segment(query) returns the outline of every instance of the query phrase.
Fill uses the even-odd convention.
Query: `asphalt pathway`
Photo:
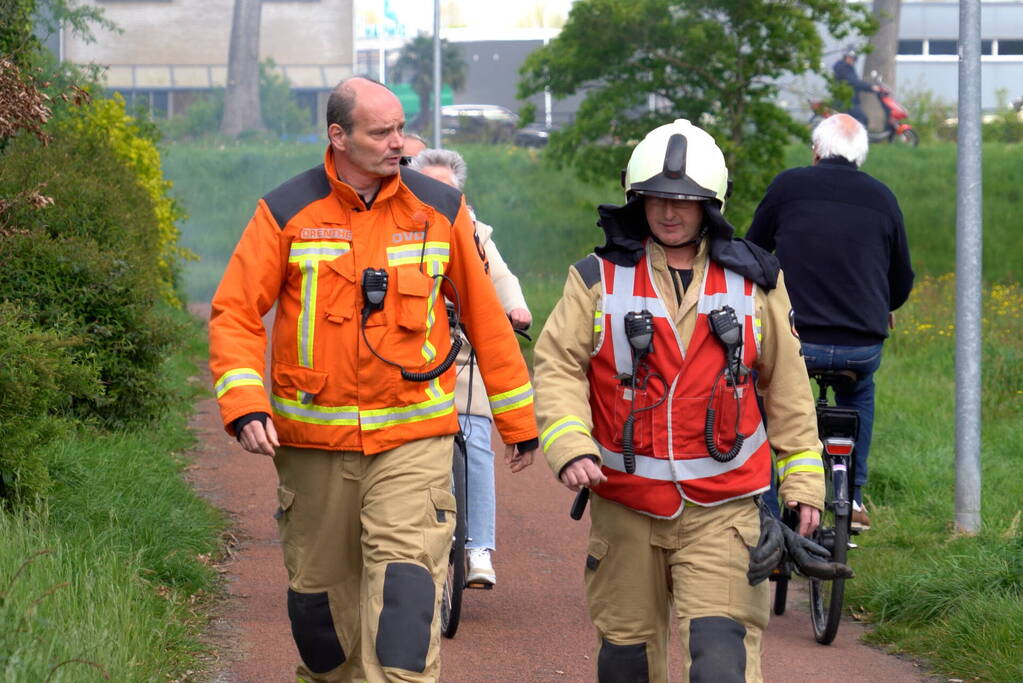
[[[454,640],[442,639],[442,681],[458,683],[547,681],[594,682],[596,638],[586,612],[583,584],[587,521],[575,522],[567,516],[573,495],[558,484],[543,461],[513,476],[501,461],[497,469],[498,512],[497,527],[498,548],[493,558],[499,581],[493,591],[466,590],[460,627]],[[234,525],[229,557],[223,566],[229,593],[208,634],[218,654],[208,680],[221,683],[293,682],[297,653],[291,637],[286,608],[287,579],[273,515],[276,508],[276,476],[271,459],[247,453],[223,431],[214,400],[201,401],[191,423],[199,440],[188,475],[199,492],[230,515]],[[877,682],[934,680],[912,662],[888,655],[859,641],[865,628],[851,619],[844,623],[834,644],[824,647],[813,641],[804,591],[793,581],[786,614],[772,617],[765,641],[763,663],[766,680],[797,683],[815,681]],[[674,647],[672,669],[679,671],[680,652]],[[209,307],[195,306],[195,312],[204,316]]]

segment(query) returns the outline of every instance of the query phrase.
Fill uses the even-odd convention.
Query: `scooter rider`
[[[810,384],[790,322],[790,302],[775,258],[757,247],[732,237],[733,229],[722,214],[729,178],[723,155],[711,136],[684,119],[652,130],[635,148],[622,178],[628,201],[622,206],[601,206],[598,211],[607,242],[570,268],[563,295],[548,320],[535,349],[535,385],[542,444],[551,468],[571,491],[589,486],[593,493],[585,577],[590,616],[598,632],[597,678],[601,681],[667,681],[669,606],[676,608],[684,651],[683,681],[761,681],[760,646],[769,611],[769,592],[761,566],[749,577],[751,554],[762,534],[756,496],[770,486],[771,446],[777,453],[782,497],[800,516],[799,532],[806,536],[817,526],[823,502],[823,473]],[[756,403],[756,390],[763,391],[768,419],[766,429]],[[764,535],[777,551],[780,532]]]
[[[833,72],[836,79],[846,83],[853,88],[853,93],[850,107],[846,112],[861,123],[864,127],[868,128],[868,118],[859,104],[859,92],[867,92],[880,93],[882,89],[880,85],[874,84],[860,78],[857,74],[855,64],[858,57],[858,51],[851,47],[846,49],[841,58],[833,66]],[[886,127],[888,123],[887,110],[886,112]]]

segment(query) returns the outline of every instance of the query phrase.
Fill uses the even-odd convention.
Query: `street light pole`
[[[441,150],[441,99],[442,85],[441,81],[442,75],[440,29],[440,0],[434,0],[434,29],[433,33],[434,75],[433,81],[434,89],[433,130],[433,147]]]
[[[980,461],[981,439],[981,370],[982,250],[982,192],[980,90],[981,75],[980,0],[961,0],[959,33],[957,168],[956,277],[956,443],[955,527],[960,532],[977,533],[981,526],[981,482]]]

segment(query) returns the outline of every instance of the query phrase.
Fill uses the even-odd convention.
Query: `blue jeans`
[[[871,443],[874,412],[874,374],[881,364],[882,344],[866,346],[846,346],[815,344],[803,342],[802,349],[807,368],[811,370],[854,370],[861,379],[847,391],[835,392],[836,405],[856,409],[859,417],[859,428],[854,450],[855,464],[855,475],[853,497],[858,503],[862,503],[862,487],[866,485],[868,471],[867,460]],[[773,476],[771,489],[763,494],[764,501],[772,512],[779,514],[779,504],[777,496],[777,484]]]
[[[802,347],[807,369],[854,370],[861,378],[847,390],[834,392],[837,406],[854,408],[859,416],[859,427],[854,452],[855,462],[854,499],[862,504],[861,488],[866,485],[868,470],[867,462],[871,444],[875,401],[875,387],[873,376],[880,366],[882,354],[882,344],[866,346],[844,346],[803,343]]]
[[[495,456],[491,446],[491,419],[477,415],[460,415],[459,420],[466,443],[468,476],[467,495],[467,520],[468,526],[466,548],[495,548],[495,518],[496,504],[495,495],[494,462]]]

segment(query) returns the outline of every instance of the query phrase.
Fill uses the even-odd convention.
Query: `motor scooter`
[[[899,142],[915,147],[919,144],[919,137],[910,124],[904,120],[908,118],[908,111],[894,99],[891,89],[884,85],[880,78],[874,73],[874,80],[880,86],[880,90],[874,93],[878,98],[885,115],[886,124],[884,129],[877,131],[868,130],[869,141],[873,143],[884,142],[894,143]],[[813,100],[808,103],[812,112],[810,123],[811,130],[822,120],[836,113],[835,109],[828,102],[821,100]]]

